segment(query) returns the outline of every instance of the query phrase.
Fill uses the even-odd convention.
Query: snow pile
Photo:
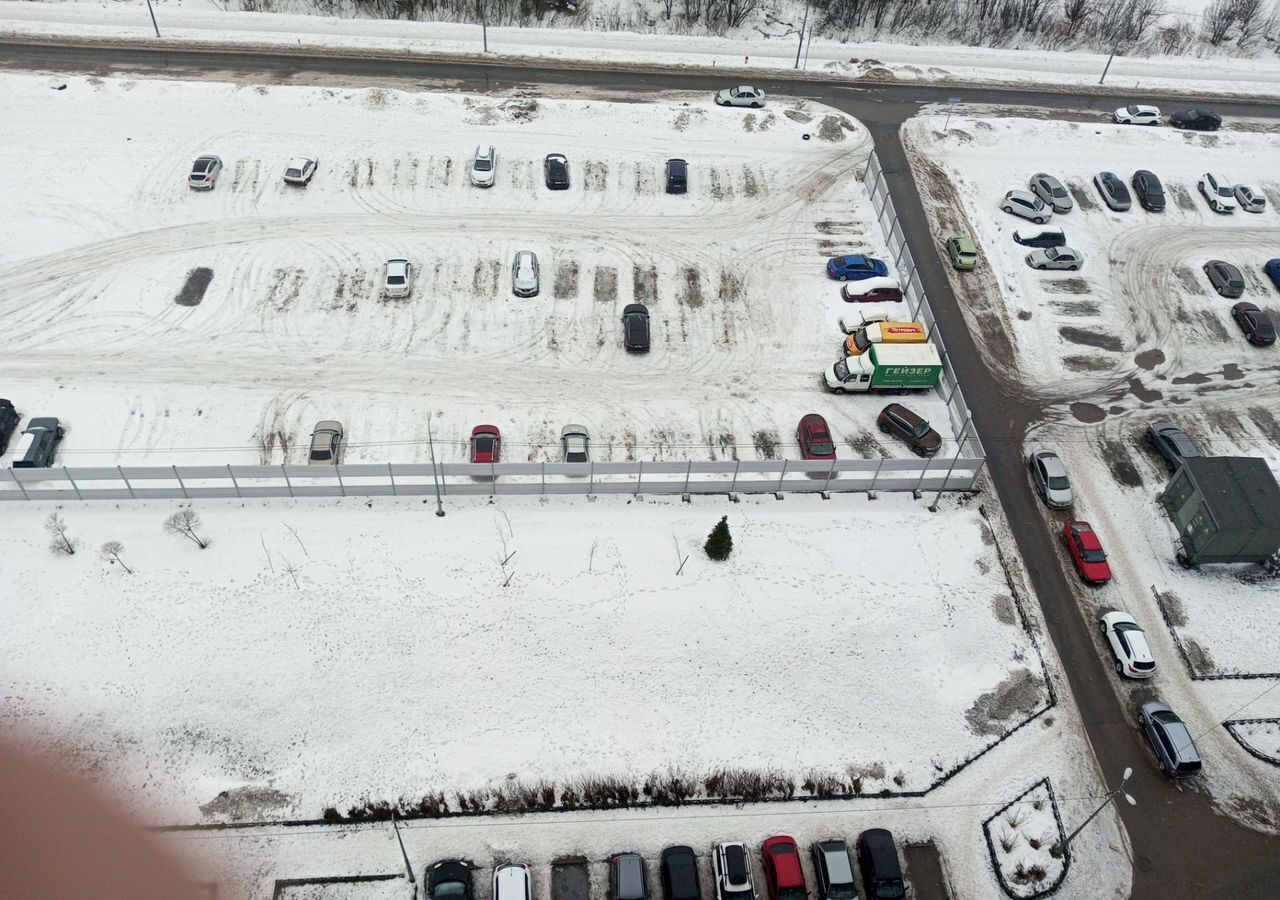
[[[1066,861],[1057,849],[1065,839],[1049,780],[1045,778],[984,824],[988,842],[1001,879],[1009,892],[1018,897],[1030,898],[1039,896],[1055,886],[1065,873]]]

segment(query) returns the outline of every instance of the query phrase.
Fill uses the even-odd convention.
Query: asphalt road
[[[1028,565],[1030,577],[1091,742],[1110,785],[1127,765],[1135,770],[1127,788],[1141,799],[1137,809],[1119,804],[1135,856],[1133,898],[1219,898],[1270,900],[1280,895],[1280,839],[1266,837],[1216,813],[1206,794],[1175,788],[1162,778],[1133,722],[1135,711],[1122,707],[1110,685],[1110,663],[1098,654],[1090,632],[1094,626],[1079,610],[1067,575],[1060,566]],[[870,129],[903,227],[988,455],[988,469],[1024,559],[1031,561],[1059,558],[1024,470],[1021,448],[1027,422],[1035,418],[1038,408],[988,368],[974,346],[943,267],[898,135],[899,126],[923,105],[960,95],[966,102],[1102,113],[1138,99],[1173,108],[1186,102],[1147,93],[1110,96],[1021,90],[893,85],[851,88],[824,80],[755,79],[767,92],[809,97],[854,115]],[[139,74],[197,78],[247,78],[301,84],[341,80],[350,84],[389,79],[416,85],[482,91],[544,85],[625,96],[647,95],[656,91],[715,91],[725,86],[724,78],[704,75],[586,69],[567,62],[563,67],[462,63],[429,63],[415,60],[186,51],[0,43],[0,69]],[[1222,115],[1278,116],[1274,103],[1211,102]]]

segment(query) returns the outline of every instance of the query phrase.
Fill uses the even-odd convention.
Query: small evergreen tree
[[[733,542],[728,525],[727,516],[724,516],[713,528],[704,546],[705,553],[712,559],[718,561],[726,560],[731,554],[733,547]]]

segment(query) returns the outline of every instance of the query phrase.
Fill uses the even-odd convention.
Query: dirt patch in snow
[[[636,162],[634,166],[634,174],[637,194],[653,194],[657,192],[658,180],[652,168],[648,163]]]
[[[1182,643],[1190,666],[1197,675],[1211,675],[1217,672],[1216,665],[1209,651],[1195,640],[1190,638],[1183,638]]]
[[[635,265],[633,269],[633,302],[642,303],[652,303],[657,297],[657,276],[656,267]]]
[[[888,459],[893,455],[869,433],[856,436],[846,436],[845,441],[859,457],[865,459]]]
[[[1101,454],[1114,480],[1121,485],[1129,487],[1141,487],[1144,482],[1141,474],[1130,456],[1126,445],[1115,441],[1103,440],[1101,446]]]
[[[1250,407],[1247,411],[1247,415],[1254,424],[1267,438],[1272,445],[1280,447],[1280,423],[1268,409],[1261,407]]]
[[[1221,320],[1219,313],[1213,310],[1200,310],[1199,318],[1206,336],[1210,339],[1222,343],[1232,342],[1232,337]]]
[[[784,111],[784,115],[791,120],[802,124],[806,124],[814,120],[812,116],[795,109],[789,109]]]
[[[174,302],[178,305],[192,307],[199,305],[213,276],[213,269],[206,267],[195,267],[188,272],[183,286],[174,298]]]
[[[727,174],[716,168],[710,169],[710,186],[712,197],[717,200],[730,198],[734,196],[734,192],[731,179]]]
[[[681,132],[686,131],[689,126],[695,117],[699,120],[705,119],[706,115],[705,111],[701,109],[685,109],[677,113],[672,122],[672,128]]]
[[[964,715],[969,727],[975,734],[987,736],[1004,734],[1017,720],[1031,714],[1041,702],[1044,688],[1044,679],[1025,668],[1013,670],[992,692],[981,694]]]
[[[1116,336],[1086,329],[1069,326],[1059,328],[1059,335],[1069,342],[1114,352],[1119,352],[1123,350],[1123,345],[1120,339]]]
[[[557,299],[565,299],[574,297],[578,294],[580,269],[577,260],[559,263],[556,271],[553,288],[553,296]]]
[[[1174,269],[1174,274],[1178,281],[1184,289],[1193,294],[1199,294],[1201,291],[1201,283],[1195,274],[1187,266],[1176,266]]]
[[[253,785],[246,785],[219,793],[213,800],[200,806],[200,810],[207,818],[227,822],[259,821],[277,817],[295,804],[295,797],[272,788]]]
[[[1229,409],[1217,408],[1206,410],[1204,414],[1210,424],[1233,440],[1238,442],[1245,443],[1249,442],[1251,436],[1238,415]]]
[[[1075,355],[1063,357],[1062,362],[1067,369],[1077,372],[1097,372],[1108,371],[1113,368],[1113,363],[1106,358]]]
[[[301,292],[305,279],[305,272],[301,269],[293,269],[277,268],[272,273],[267,296],[268,305],[278,311],[285,311],[297,300]]]
[[[1086,294],[1091,293],[1091,289],[1086,281],[1081,278],[1072,277],[1059,280],[1045,280],[1041,282],[1041,286],[1047,293],[1066,294]]]
[[[693,267],[683,267],[679,279],[679,286],[677,292],[677,299],[682,304],[692,308],[700,308],[704,302],[700,278],[698,270]]]
[[[733,270],[722,269],[719,278],[719,297],[722,301],[729,302],[741,300],[743,296],[744,284],[741,272]]]
[[[820,140],[831,142],[843,141],[845,137],[845,132],[854,130],[852,123],[844,117],[836,115],[827,115],[822,118],[819,126],[817,135]]]
[[[597,192],[603,191],[607,188],[608,170],[607,163],[599,161],[587,161],[584,165],[584,183],[586,191]]]
[[[1175,628],[1185,627],[1187,623],[1185,608],[1181,599],[1177,594],[1171,591],[1156,592],[1155,596],[1169,625]]]
[[[744,132],[755,132],[757,121],[754,113],[747,113],[742,120],[742,128]]]
[[[540,107],[538,101],[532,98],[515,98],[504,101],[499,108],[512,122],[527,122],[537,118],[540,112]]]
[[[1060,315],[1072,317],[1090,317],[1097,316],[1101,310],[1099,303],[1091,301],[1050,301],[1051,310]]]
[[[1098,204],[1094,200],[1080,185],[1074,183],[1069,185],[1070,192],[1076,203],[1082,211],[1088,211],[1097,208]]]
[[[992,610],[997,620],[1006,625],[1015,625],[1017,622],[1016,609],[1013,598],[1007,594],[996,594],[992,600]]]
[[[768,193],[763,188],[763,183],[757,176],[749,166],[743,166],[743,184],[744,193],[749,197],[755,197],[763,193]]]
[[[497,260],[477,260],[474,265],[472,281],[472,287],[475,294],[483,296],[496,294],[501,271],[501,263]]]
[[[780,445],[779,437],[776,431],[758,430],[752,435],[754,447],[759,457],[763,459],[773,460],[778,458],[778,452]]]
[[[1193,211],[1196,207],[1195,202],[1189,190],[1185,185],[1180,183],[1174,184],[1166,185],[1167,192],[1173,196],[1175,202],[1179,208],[1185,211]]]
[[[593,277],[593,296],[596,301],[610,303],[616,302],[617,298],[618,274],[615,268],[607,266],[600,266],[595,269]]]

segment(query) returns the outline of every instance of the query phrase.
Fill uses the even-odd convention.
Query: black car
[[[642,304],[629,304],[624,308],[622,320],[624,327],[624,342],[626,350],[637,352],[647,352],[650,348],[650,332],[649,313],[646,306]]]
[[[1202,452],[1187,434],[1173,424],[1166,422],[1157,422],[1150,424],[1146,432],[1147,441],[1164,459],[1170,472],[1174,472],[1185,459],[1203,457]]]
[[[612,856],[609,861],[610,883],[610,900],[647,900],[648,895],[647,884],[647,876],[643,857],[637,853],[623,853]]]
[[[1142,207],[1149,212],[1160,212],[1164,210],[1166,202],[1162,185],[1158,177],[1149,170],[1138,170],[1134,175],[1131,181],[1134,195]]]
[[[567,158],[560,154],[548,154],[544,162],[544,171],[547,187],[552,190],[567,190],[570,186],[570,178]]]
[[[696,855],[693,849],[687,846],[673,846],[664,850],[661,855],[660,873],[663,893],[665,900],[701,900],[700,882]]]
[[[892,834],[888,830],[876,828],[863,831],[856,843],[858,862],[862,877],[864,891],[867,897],[882,900],[897,900],[906,896],[901,865]]]
[[[687,193],[688,179],[688,164],[684,159],[674,158],[667,160],[665,169],[666,187],[666,193]]]
[[[0,455],[7,450],[9,440],[20,420],[20,416],[11,402],[6,399],[0,399]]]
[[[1176,128],[1201,131],[1216,131],[1221,127],[1222,121],[1220,116],[1214,113],[1197,109],[1189,109],[1171,115],[1169,120],[1171,125]]]
[[[857,900],[857,892],[847,846],[842,839],[814,842],[811,848],[819,900]]]
[[[429,900],[473,900],[472,871],[468,864],[461,860],[443,860],[429,866],[425,874],[426,887]]]
[[[913,453],[922,457],[930,457],[937,453],[941,446],[941,437],[924,419],[901,404],[892,403],[883,408],[876,421],[882,433],[891,434],[908,444]]]
[[[1260,346],[1268,346],[1275,343],[1276,335],[1274,327],[1267,313],[1259,309],[1256,305],[1246,302],[1242,302],[1234,305],[1231,312],[1232,317],[1240,327],[1250,343]]]
[[[57,447],[64,435],[64,430],[57,418],[51,417],[31,418],[15,448],[12,466],[16,468],[42,468],[52,466]]]

